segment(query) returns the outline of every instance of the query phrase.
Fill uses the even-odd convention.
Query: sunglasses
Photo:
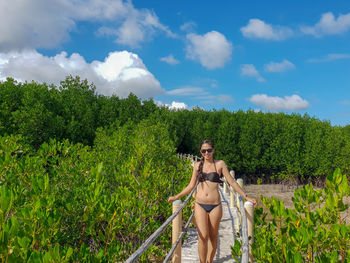
[[[199,151],[203,154],[205,154],[206,152],[211,153],[213,150],[213,148],[208,148],[210,149],[203,149]]]

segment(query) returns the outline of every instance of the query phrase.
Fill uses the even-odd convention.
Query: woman
[[[235,191],[248,201],[250,201],[256,206],[256,200],[248,197],[232,177],[229,172],[224,161],[220,160],[214,160],[213,155],[215,151],[213,143],[208,140],[204,140],[200,146],[200,150],[202,157],[200,162],[195,163],[191,180],[187,187],[177,195],[169,197],[168,202],[171,202],[189,194],[195,186],[199,179],[199,184],[197,188],[195,208],[195,216],[198,233],[198,250],[200,261],[201,263],[212,262],[216,252],[218,240],[218,231],[220,222],[222,215],[222,208],[221,201],[218,189],[218,185],[222,182],[220,178],[223,175]]]

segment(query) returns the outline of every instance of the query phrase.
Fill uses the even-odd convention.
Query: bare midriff
[[[218,185],[220,184],[213,182],[209,181],[199,182],[197,189],[196,198],[196,202],[204,204],[219,204],[221,201],[220,195],[218,189]]]

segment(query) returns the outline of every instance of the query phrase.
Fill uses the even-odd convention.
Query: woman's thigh
[[[206,211],[196,203],[195,204],[195,217],[197,228],[198,234],[201,239],[207,239],[209,236],[208,219],[208,215]]]
[[[209,236],[211,239],[217,237],[217,235],[220,223],[222,216],[222,205],[220,205],[216,207],[209,213],[208,224]]]

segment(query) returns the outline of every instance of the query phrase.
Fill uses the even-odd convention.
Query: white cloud
[[[188,107],[185,103],[181,102],[179,102],[173,101],[169,107],[171,109],[187,109]]]
[[[197,26],[196,23],[191,21],[192,22],[187,22],[183,24],[180,28],[181,31],[190,32],[194,31],[195,27]]]
[[[326,56],[322,58],[318,58],[308,59],[307,62],[313,63],[326,62],[345,59],[350,59],[350,54],[343,54],[337,53],[339,54],[333,53],[335,54],[329,54]]]
[[[201,87],[187,86],[185,86],[180,88],[168,91],[167,90],[167,95],[174,96],[188,96],[202,104],[223,104],[232,103],[234,100],[232,96],[231,95],[221,94],[212,95],[212,93]],[[210,89],[212,88],[211,86]]]
[[[343,15],[339,15],[337,19],[335,17],[332,12],[329,12],[322,14],[320,21],[313,26],[305,26],[301,27],[301,29],[302,33],[315,36],[316,37],[321,37],[327,35],[334,35],[343,33],[349,30],[350,30],[350,13]]]
[[[168,91],[167,94],[171,95],[182,96],[189,96],[204,95],[208,95],[209,93],[204,90],[205,89],[198,87],[187,86]]]
[[[289,61],[285,59],[281,62],[271,62],[267,64],[264,66],[264,70],[267,72],[286,72],[284,71],[295,69],[295,65]]]
[[[180,61],[174,58],[175,57],[171,54],[166,57],[159,58],[161,59],[159,60],[167,63],[171,65],[175,65],[180,63]]]
[[[263,21],[259,19],[250,19],[248,24],[246,26],[241,28],[241,31],[244,37],[253,39],[255,38],[260,39],[271,40],[280,41],[292,36],[293,32],[290,28],[281,26],[275,26],[268,24],[267,24]]]
[[[66,9],[65,4],[60,1],[55,1],[35,0],[31,1],[17,0],[11,1],[0,1],[0,51],[6,51],[37,47],[52,47],[70,38],[68,32],[73,30],[75,27],[75,23],[70,12]]]
[[[249,101],[257,105],[272,111],[291,110],[303,110],[309,107],[311,105],[307,101],[303,99],[299,96],[295,94],[291,96],[285,96],[284,98],[278,97],[272,97],[268,96],[265,94],[255,94],[249,98]]]
[[[82,21],[90,21],[101,24],[100,34],[104,34],[117,36],[116,42],[130,46],[137,47],[143,41],[149,40],[156,31],[164,32],[170,37],[175,37],[175,34],[170,31],[167,27],[160,23],[158,18],[155,13],[147,9],[136,10],[131,1],[113,0],[77,0],[73,1],[63,0],[33,0],[29,1],[23,0],[14,0],[10,1],[0,1],[0,52],[6,52],[12,50],[18,50],[55,47],[59,45],[63,42],[69,40],[69,33],[77,28],[76,23]],[[114,27],[106,27],[110,24],[116,25]]]
[[[212,31],[202,35],[193,34],[188,34],[187,37],[188,42],[186,48],[186,57],[195,61],[200,61],[201,65],[209,69],[214,69],[219,68],[224,66],[226,62],[230,61],[232,52],[232,43],[228,41],[224,35],[216,31]]]
[[[258,81],[260,82],[264,82],[265,80],[265,79],[261,77],[260,73],[258,72],[253,64],[245,64],[241,65],[241,76],[245,76],[254,78]]]
[[[134,48],[139,47],[141,42],[149,40],[154,34],[157,30],[162,31],[166,33],[168,37],[174,38],[178,37],[173,33],[167,27],[160,23],[158,18],[155,13],[148,10],[144,9],[140,11],[135,9],[132,7],[129,14],[125,17],[123,24],[118,28],[102,27],[97,31],[101,35],[108,35],[117,37],[115,41],[117,43],[129,46]]]
[[[140,42],[144,41],[145,37],[145,31],[141,26],[136,20],[137,19],[127,19],[115,32],[117,33],[113,36],[117,37],[115,41],[120,44],[126,45],[134,48],[139,47],[140,43]]]
[[[155,101],[156,104],[161,107],[165,106],[166,107],[170,109],[175,110],[188,109],[188,105],[186,105],[186,104],[182,102],[172,101],[172,103],[170,104],[164,104],[163,102],[159,101]]]
[[[200,103],[205,104],[218,104],[218,102],[222,104],[232,103],[234,100],[232,96],[230,95],[223,94],[219,94],[219,95],[198,96],[199,97],[194,98],[200,100]]]
[[[217,98],[219,102],[224,103],[233,102],[233,97],[231,95],[227,95],[221,94],[222,95],[217,95]]]
[[[60,81],[64,80],[67,75],[78,75],[83,79],[87,79],[95,84],[97,92],[101,94],[108,95],[115,94],[120,97],[126,97],[131,92],[142,98],[149,98],[165,93],[158,81],[147,69],[140,58],[135,54],[126,51],[109,53],[103,62],[99,61],[94,61],[88,64],[81,55],[75,53],[68,57],[67,53],[63,52],[53,57],[44,56],[36,51],[30,51],[3,53],[0,53],[0,79],[4,79],[7,77],[12,77],[20,81],[33,81],[51,83],[58,85]]]

